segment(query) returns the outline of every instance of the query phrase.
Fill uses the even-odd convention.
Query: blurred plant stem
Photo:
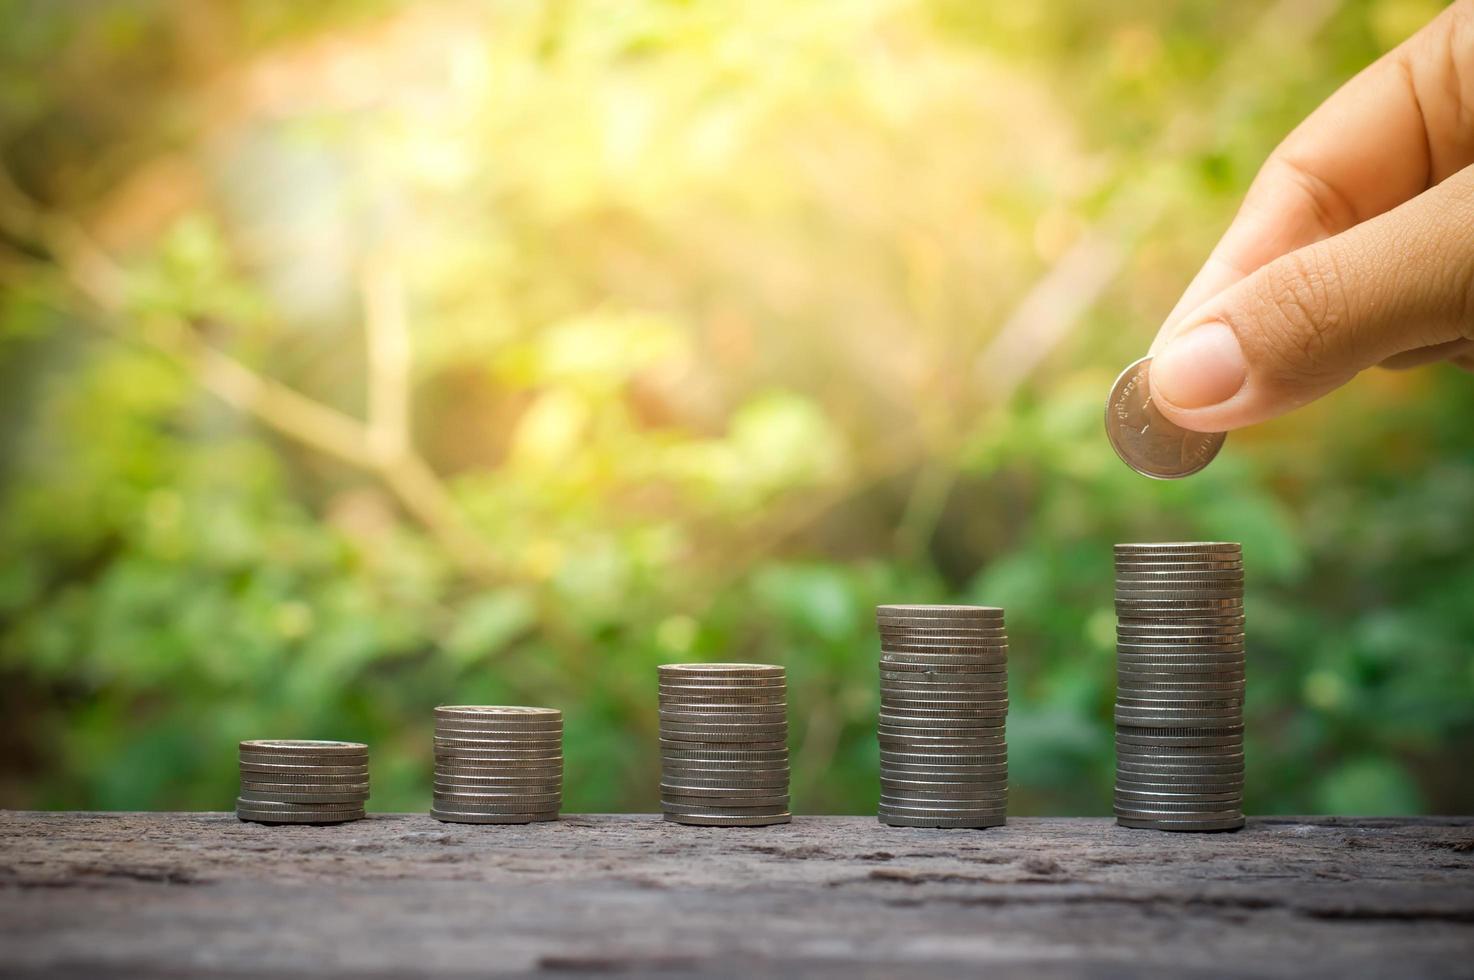
[[[79,223],[59,213],[48,211],[24,192],[0,164],[0,221],[16,237],[32,239],[44,248],[75,293],[93,309],[86,320],[125,342],[143,345],[192,375],[205,390],[281,435],[332,458],[377,476],[403,507],[437,539],[462,573],[483,584],[496,577],[497,563],[488,544],[466,518],[439,477],[412,445],[409,438],[410,371],[412,354],[402,281],[397,266],[382,252],[373,252],[364,264],[360,280],[369,357],[367,423],[310,398],[257,371],[201,339],[189,322],[164,317],[128,330],[124,272]]]

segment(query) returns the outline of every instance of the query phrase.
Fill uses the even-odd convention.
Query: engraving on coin
[[[1217,455],[1225,439],[1225,433],[1202,433],[1184,429],[1165,418],[1152,403],[1148,381],[1150,357],[1136,361],[1124,370],[1113,385],[1106,407],[1105,426],[1111,446],[1122,460],[1139,473],[1157,479],[1174,479],[1188,476],[1201,470]]]

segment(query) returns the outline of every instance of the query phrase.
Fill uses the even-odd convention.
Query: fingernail
[[[1242,388],[1247,376],[1247,365],[1235,334],[1225,323],[1210,322],[1194,328],[1170,341],[1152,361],[1150,372],[1151,383],[1158,396],[1179,408],[1194,409],[1215,405],[1230,398]]]

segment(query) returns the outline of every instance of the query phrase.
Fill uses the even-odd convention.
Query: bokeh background
[[[372,743],[375,809],[424,810],[429,792],[431,707],[440,702],[530,703],[565,709],[568,811],[655,807],[655,664],[685,660],[773,660],[789,668],[796,810],[865,813],[875,802],[876,602],[959,601],[1006,605],[1011,633],[1011,810],[1018,814],[1108,814],[1112,766],[1112,542],[1225,538],[1244,542],[1251,628],[1247,807],[1254,812],[1474,811],[1474,381],[1448,368],[1371,375],[1296,415],[1237,434],[1205,473],[1168,485],[1137,477],[1111,455],[1100,424],[1108,384],[1147,344],[1274,143],[1338,84],[1435,14],[1438,5],[1404,0],[1196,3],[926,0],[515,2],[0,0],[0,804],[14,807],[229,808],[238,738],[335,736]]]

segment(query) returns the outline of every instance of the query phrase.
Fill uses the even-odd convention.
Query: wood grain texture
[[[264,827],[217,813],[0,813],[0,974],[15,976],[395,977],[608,972],[663,975],[950,976],[1474,976],[1474,818],[1372,819],[1259,819],[1235,834],[1182,835],[1120,829],[1105,819],[1019,819],[986,831],[893,830],[864,817],[810,817],[767,829],[706,829],[670,825],[651,815],[567,816],[559,823],[506,828],[442,825],[423,815],[383,815],[335,827]]]

